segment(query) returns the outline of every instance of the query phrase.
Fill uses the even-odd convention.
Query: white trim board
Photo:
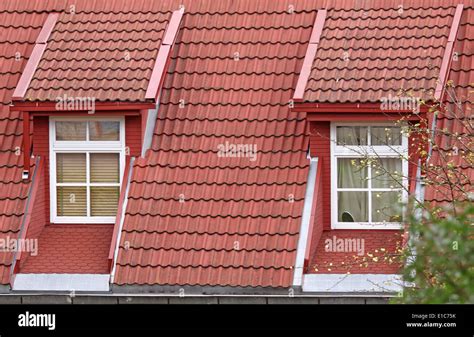
[[[13,291],[80,291],[103,292],[108,292],[110,289],[109,285],[110,275],[108,274],[17,274],[16,273],[12,288]]]
[[[311,158],[310,163],[310,167],[308,175],[302,219],[297,249],[297,254],[293,279],[293,286],[302,286],[305,253],[307,248],[308,233],[310,226],[310,222],[312,209],[314,193],[314,189],[316,181],[317,170],[318,162],[318,158]]]
[[[303,292],[328,292],[335,293],[339,292],[343,293],[350,292],[381,292],[394,293],[402,291],[402,276],[398,274],[307,274],[304,275],[302,288]]]

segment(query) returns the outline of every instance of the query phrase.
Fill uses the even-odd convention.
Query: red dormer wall
[[[50,189],[49,180],[50,175],[49,144],[49,116],[34,116],[33,121],[33,137],[32,141],[33,147],[33,155],[39,155],[44,161],[44,169],[42,175],[44,182],[43,187],[37,192],[43,194],[44,200],[44,217],[47,224],[50,224]],[[125,144],[129,149],[130,156],[138,157],[141,153],[142,141],[141,118],[139,115],[125,116]]]
[[[340,263],[354,263],[352,254],[340,253],[336,254],[326,252],[324,248],[324,241],[334,235],[338,237],[359,237],[365,240],[368,251],[372,252],[377,249],[383,247],[391,251],[396,249],[397,244],[400,240],[400,231],[396,230],[351,230],[331,229],[331,160],[330,121],[310,121],[310,148],[311,156],[318,157],[321,161],[321,186],[322,190],[320,196],[323,201],[319,204],[312,224],[314,228],[312,239],[309,245],[309,260],[304,272],[309,273],[346,273],[347,269]],[[351,267],[351,273],[379,274],[388,273],[397,273],[400,265],[381,262],[370,262],[368,266],[360,267],[358,263]],[[408,144],[411,161],[417,162],[418,136],[410,136]],[[417,166],[409,162],[409,187],[412,192]],[[328,263],[334,264],[331,268],[322,267]]]

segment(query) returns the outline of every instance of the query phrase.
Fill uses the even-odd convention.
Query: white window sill
[[[115,224],[115,222],[116,218],[114,217],[56,217],[51,220],[52,223],[65,224]]]
[[[403,229],[403,225],[399,223],[389,223],[385,224],[381,223],[375,224],[355,223],[347,224],[338,223],[340,224],[334,224],[332,225],[332,229],[341,229],[362,230],[398,230]]]

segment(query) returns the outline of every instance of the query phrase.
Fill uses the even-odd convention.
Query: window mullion
[[[369,157],[369,166],[367,171],[368,173],[368,179],[367,183],[368,191],[368,222],[371,223],[372,223],[372,196],[371,198],[372,192],[372,164],[371,159],[374,157]],[[370,130],[369,132],[369,140],[370,138]]]
[[[86,188],[87,204],[87,208],[86,206],[87,212],[87,216],[90,217],[91,215],[90,204],[91,206],[90,197],[90,153],[88,152],[86,152]]]

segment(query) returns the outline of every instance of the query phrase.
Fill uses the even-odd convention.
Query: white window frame
[[[383,158],[399,158],[402,154],[402,172],[403,176],[402,181],[403,186],[402,193],[402,204],[408,200],[408,194],[407,190],[408,182],[408,138],[405,134],[401,135],[402,139],[402,145],[398,146],[342,146],[337,144],[336,130],[338,126],[358,126],[369,127],[368,136],[368,141],[370,144],[370,126],[378,126],[395,127],[394,123],[363,123],[357,122],[353,123],[345,122],[332,122],[330,129],[331,155],[331,229],[383,229],[390,230],[402,228],[402,223],[396,222],[358,222],[350,223],[338,221],[338,205],[337,192],[344,189],[337,187],[337,158],[364,158],[364,155],[360,154],[361,149],[365,149],[367,154],[376,156]],[[369,220],[371,217],[372,205],[371,191],[389,191],[392,189],[377,189],[371,188],[369,184],[367,188],[360,189],[368,192],[368,202]],[[368,178],[371,178],[370,168],[368,171]],[[398,187],[391,190],[400,190]]]
[[[125,163],[125,119],[122,117],[50,117],[49,122],[50,183],[50,219],[51,223],[94,223],[98,224],[109,223],[115,223],[116,217],[106,216],[89,216],[90,208],[90,186],[118,186],[120,191],[121,188]],[[86,183],[67,183],[68,186],[86,186],[87,210],[88,216],[75,217],[61,216],[57,216],[57,208],[56,157],[57,153],[86,153]],[[79,121],[83,122],[96,121],[115,121],[120,122],[120,132],[118,141],[56,141],[56,121]],[[119,153],[119,183],[90,183],[89,166],[90,153]],[[89,137],[89,127],[86,128],[87,140]]]

